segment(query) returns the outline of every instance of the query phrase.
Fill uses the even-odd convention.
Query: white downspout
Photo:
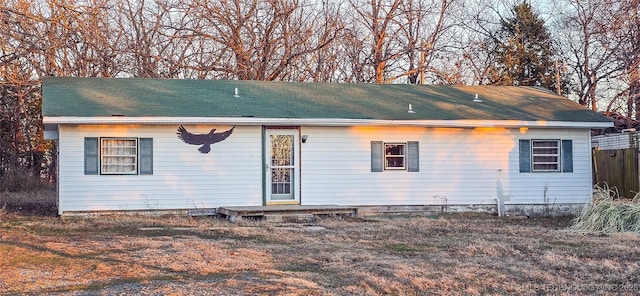
[[[497,195],[495,199],[496,200],[497,210],[498,217],[503,217],[504,215],[504,200],[505,202],[504,190],[503,185],[501,179],[501,175],[502,169],[498,169],[498,179],[496,183],[496,191]]]

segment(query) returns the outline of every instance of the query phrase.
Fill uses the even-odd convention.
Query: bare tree
[[[426,83],[425,77],[430,74],[434,76],[433,80],[443,83],[458,83],[461,79],[454,77],[461,73],[447,69],[447,62],[443,58],[458,45],[456,34],[448,34],[458,25],[456,19],[452,15],[453,9],[458,2],[454,0],[424,1],[405,0],[401,4],[399,9],[401,13],[397,22],[400,29],[399,34],[400,41],[404,48],[404,52],[397,72],[393,77],[388,78],[386,82],[390,82],[402,77],[407,77],[409,83]]]
[[[621,46],[616,55],[623,65],[624,71],[621,79],[628,87],[618,97],[627,96],[627,116],[630,117],[634,116],[636,119],[640,119],[640,1],[636,0],[628,0],[623,2],[622,10],[627,13],[621,14],[618,24],[623,30],[619,30],[620,34]]]
[[[0,82],[0,190],[17,190],[28,189],[32,184],[31,180],[39,180],[41,173],[41,166],[46,146],[43,142],[39,123],[40,119],[40,88],[39,84],[29,79],[30,73],[25,72],[13,63],[0,68],[3,72]]]
[[[161,5],[162,3],[142,1],[125,0],[118,3],[118,11],[122,17],[118,21],[120,27],[124,29],[123,43],[126,45],[126,55],[132,63],[129,70],[133,76],[138,77],[161,78],[177,78],[176,68],[172,66],[171,52],[168,52],[171,45],[164,31],[163,22],[170,18],[170,13],[166,6]]]
[[[35,175],[36,181],[39,177],[39,162],[43,149],[38,122],[40,117],[39,84],[32,79],[33,72],[29,64],[33,55],[29,54],[33,50],[37,50],[36,35],[30,33],[24,36],[20,34],[32,24],[37,24],[36,18],[31,12],[31,5],[27,3],[12,3],[13,5],[2,6],[0,13],[0,20],[5,25],[0,27],[0,83],[0,190],[20,190],[25,185],[29,186],[28,177]]]
[[[458,35],[460,39],[460,62],[461,66],[466,72],[468,84],[478,84],[482,85],[489,84],[491,77],[490,72],[494,62],[495,56],[495,49],[492,45],[497,42],[496,32],[500,29],[501,21],[507,17],[503,15],[513,3],[502,1],[495,1],[477,0],[472,2],[465,1],[465,6],[458,15],[460,26]]]
[[[259,80],[289,80],[290,67],[314,52],[327,46],[335,37],[335,33],[325,32],[320,34],[324,38],[317,38],[319,14],[314,10],[312,5],[298,0],[250,1],[231,0],[216,2],[196,0],[188,8],[190,25],[197,22],[198,26],[189,25],[181,29],[185,33],[210,43],[217,59],[199,66],[203,70],[219,72],[227,78]]]
[[[0,8],[0,21],[4,24],[0,28],[0,94],[0,190],[21,190],[23,185],[29,186],[29,176],[39,178],[39,166],[35,161],[41,158],[36,155],[42,151],[41,140],[38,123],[40,116],[39,83],[34,83],[32,78],[35,71],[31,66],[36,55],[31,53],[39,49],[37,32],[31,31],[38,22],[38,17],[33,14],[31,3],[25,2],[4,3]]]
[[[396,20],[400,14],[399,8],[402,1],[398,0],[389,1],[379,0],[364,1],[350,0],[351,9],[355,12],[350,15],[351,26],[349,27],[350,33],[347,37],[351,39],[349,45],[355,45],[355,49],[359,48],[363,51],[357,52],[351,52],[351,57],[353,65],[356,69],[354,73],[362,72],[356,67],[360,66],[371,67],[374,74],[371,80],[376,83],[384,83],[386,80],[387,66],[388,62],[393,60],[402,54],[397,37],[400,28],[397,24]],[[359,73],[360,78],[364,78],[363,73]]]
[[[305,8],[307,16],[307,24],[309,31],[304,33],[312,32],[308,42],[303,47],[307,48],[302,52],[308,52],[301,58],[297,59],[290,64],[286,70],[288,74],[286,80],[297,81],[330,82],[328,81],[343,81],[339,63],[341,55],[341,45],[338,41],[339,37],[343,34],[345,25],[340,12],[341,4],[325,0]]]
[[[619,28],[616,20],[622,11],[618,1],[606,0],[592,0],[587,2],[574,0],[569,0],[562,8],[563,13],[560,25],[561,31],[564,38],[562,39],[564,48],[568,49],[565,61],[572,70],[576,78],[574,90],[578,98],[579,103],[586,106],[590,106],[592,110],[597,111],[597,99],[601,92],[599,82],[619,75],[622,65],[615,60],[615,52],[621,46],[620,39],[611,37]]]

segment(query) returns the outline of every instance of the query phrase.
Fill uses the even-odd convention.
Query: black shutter
[[[371,172],[382,172],[383,170],[383,145],[382,141],[371,141]]]
[[[531,144],[530,140],[519,140],[519,164],[520,172],[531,172]]]
[[[139,175],[153,175],[153,138],[139,138]]]
[[[419,142],[417,141],[410,141],[406,144],[408,145],[407,154],[407,168],[408,172],[419,172]]]
[[[99,174],[99,164],[98,141],[98,137],[85,137],[84,140],[84,175],[95,175]]]
[[[562,172],[573,172],[573,164],[572,145],[572,140],[562,140]]]

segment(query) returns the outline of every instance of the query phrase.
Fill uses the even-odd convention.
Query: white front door
[[[300,204],[300,199],[299,194],[300,174],[299,170],[300,162],[299,158],[300,154],[299,133],[297,129],[267,129],[265,139],[266,143],[265,148],[266,162],[266,204]]]

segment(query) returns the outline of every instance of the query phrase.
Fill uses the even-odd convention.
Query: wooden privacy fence
[[[610,189],[616,188],[621,197],[633,198],[640,189],[638,159],[638,148],[630,148],[626,149],[604,150],[593,150],[594,181],[598,184],[606,183]]]

